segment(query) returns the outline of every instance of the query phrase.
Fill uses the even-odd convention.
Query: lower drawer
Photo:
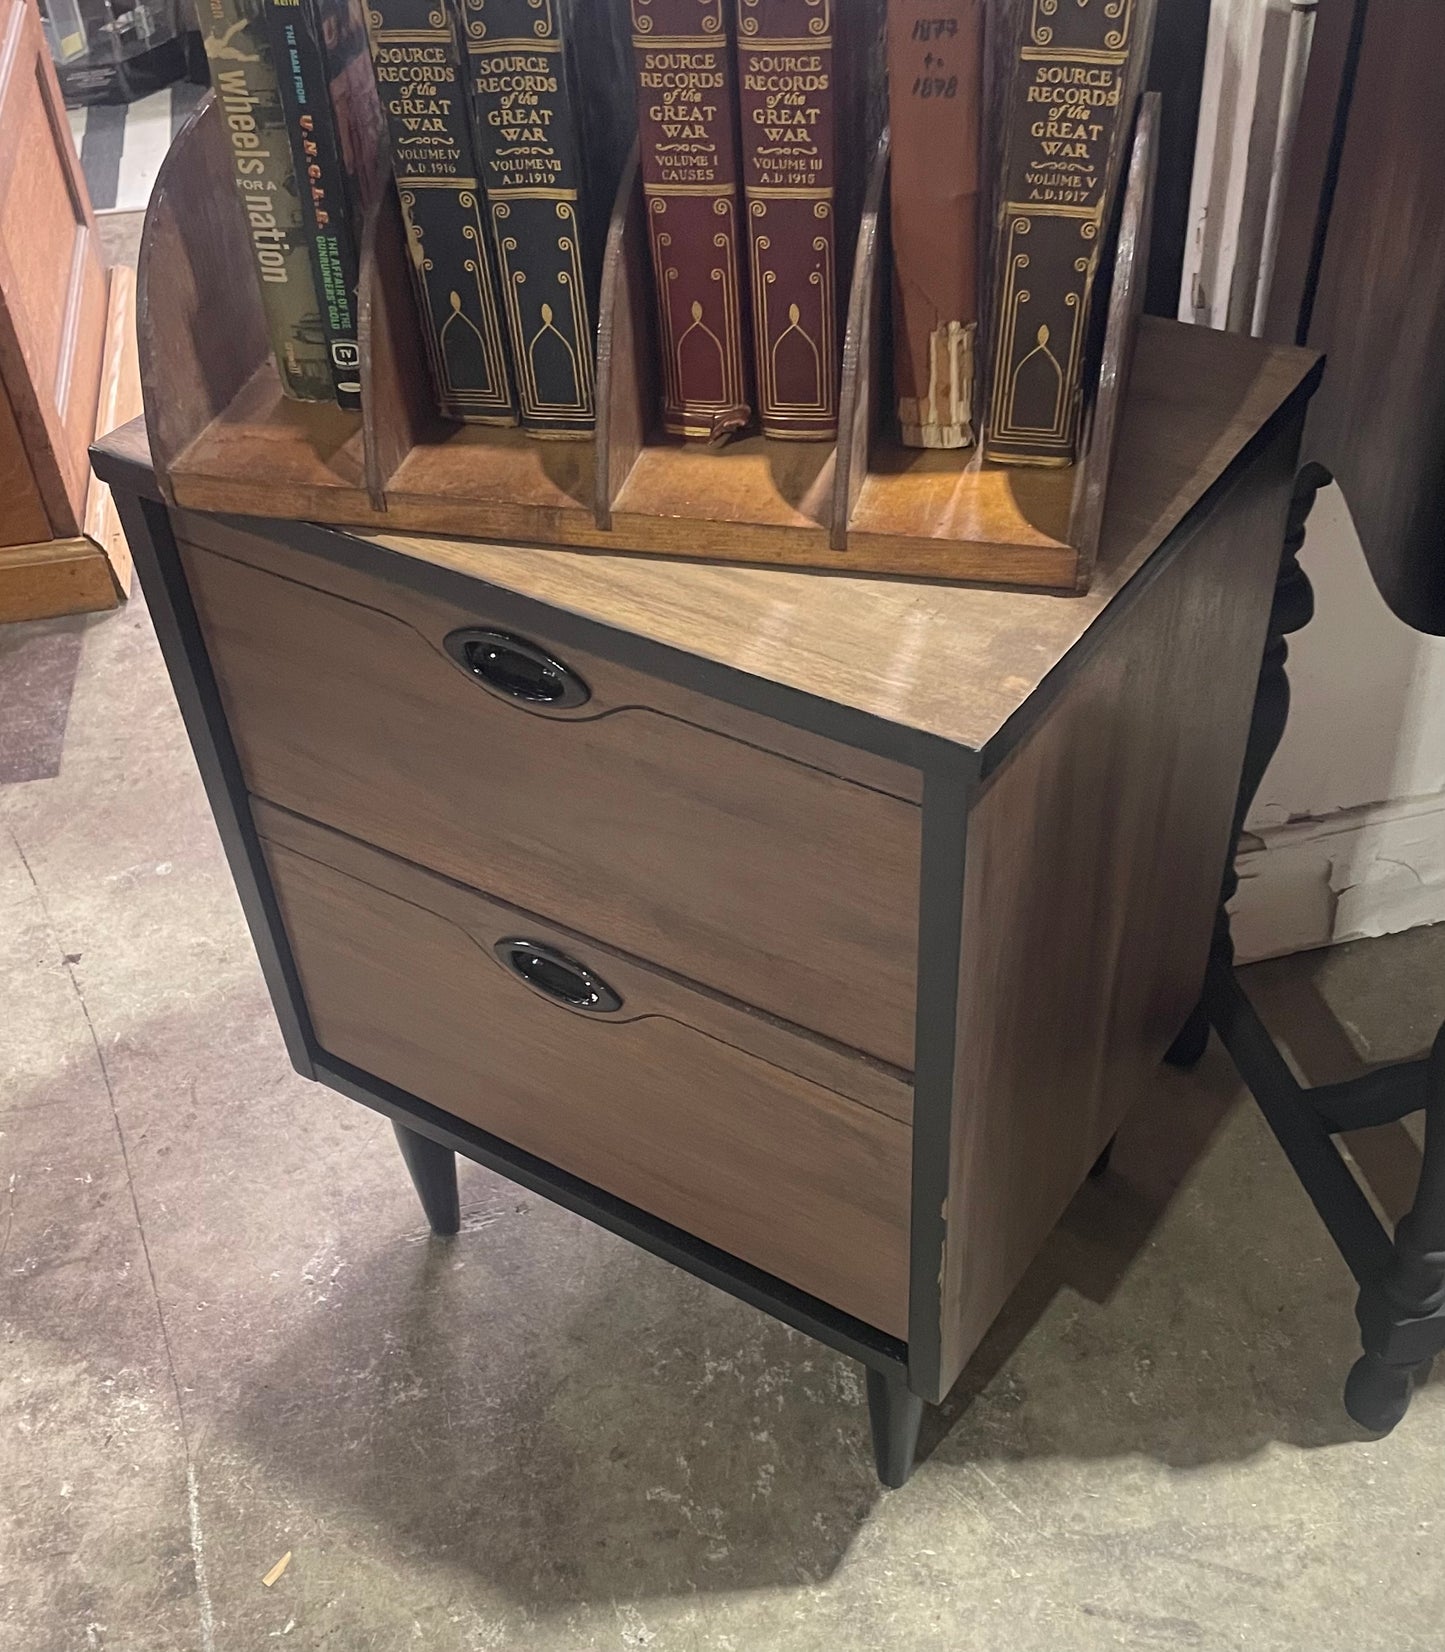
[[[580,942],[478,893],[311,824],[260,806],[256,815],[317,1039],[324,1049],[901,1339],[907,1334],[911,1129],[900,1118],[840,1094],[795,1069],[816,1070],[818,1054],[806,1048],[784,1064],[728,1043],[721,1015],[736,1013],[684,984]]]

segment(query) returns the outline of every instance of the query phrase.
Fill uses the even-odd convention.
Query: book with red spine
[[[662,358],[664,430],[673,435],[719,442],[742,430],[751,418],[737,133],[737,106],[728,12],[725,0],[631,0],[641,159]]]
[[[737,44],[744,189],[749,227],[754,346],[759,409],[764,435],[783,440],[833,440],[838,432],[841,356],[838,199],[838,110],[835,69],[835,14],[839,0],[739,0]]]
[[[892,143],[891,227],[894,275],[893,368],[901,440],[909,447],[959,449],[974,445],[976,430],[975,396],[982,216],[980,151],[984,56],[985,0],[888,0],[888,70]]]

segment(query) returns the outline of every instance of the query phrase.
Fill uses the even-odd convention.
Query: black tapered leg
[[[456,1235],[460,1227],[459,1196],[455,1153],[426,1137],[394,1121],[395,1135],[409,1173],[433,1232],[440,1236]]]
[[[1288,637],[1306,627],[1314,613],[1313,589],[1298,560],[1306,536],[1308,519],[1320,490],[1333,480],[1326,468],[1311,462],[1300,470],[1292,499],[1238,796],[1211,956],[1232,965],[1234,953],[1227,909],[1239,886],[1235,855],[1246,821],[1267,770],[1283,738],[1290,710],[1290,687],[1286,669],[1289,649]],[[1195,1066],[1204,1054],[1211,1028],[1207,1012],[1202,1003],[1197,1005],[1165,1057],[1167,1064],[1187,1070]]]
[[[906,1484],[913,1471],[925,1402],[910,1390],[903,1378],[871,1369],[867,1370],[867,1394],[877,1476],[885,1487],[896,1490]]]

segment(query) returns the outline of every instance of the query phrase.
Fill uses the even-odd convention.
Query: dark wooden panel
[[[24,0],[0,0],[0,372],[50,524],[45,537],[72,538],[81,532],[106,326],[107,287],[91,210],[36,6]]]
[[[440,645],[451,629],[489,623],[483,603],[465,612],[378,580],[364,580],[370,603],[333,595],[202,549],[182,546],[187,571],[248,781],[262,797],[568,925],[749,1004],[906,1070],[912,1065],[919,823],[917,806],[710,730],[673,713],[662,687],[630,674],[616,699],[606,693],[611,667],[590,657],[564,656],[598,692],[572,719],[534,715],[494,698],[453,665]]]
[[[1306,343],[1337,170],[1360,36],[1368,0],[1321,0],[1314,21],[1306,78],[1289,166],[1264,332],[1264,337],[1281,344]]]
[[[0,389],[0,545],[28,545],[47,541],[51,536],[50,519],[34,475],[25,439],[6,395]]]
[[[1445,129],[1437,112],[1445,76],[1445,17],[1433,0],[1371,0],[1366,16],[1309,336],[1311,344],[1328,352],[1329,366],[1306,434],[1305,455],[1326,465],[1341,484],[1377,585],[1399,617],[1422,630],[1445,635],[1445,352]]]
[[[1297,424],[1282,433],[1188,546],[1125,608],[1049,714],[999,770],[970,815],[943,1303],[942,1390],[952,1382],[1179,1030],[1200,988],[1225,859],[1297,444]]]
[[[1146,86],[1161,95],[1160,156],[1145,308],[1151,314],[1174,319],[1178,314],[1211,0],[1157,0],[1155,24]]]
[[[424,903],[399,897],[273,843],[267,855],[318,1041],[324,1050],[506,1140],[894,1335],[906,1332],[910,1132],[905,1125],[736,1049],[670,1015],[646,1012],[631,1020],[590,1017],[562,1008],[522,984],[496,961],[487,942],[514,932],[515,914],[428,876]]]

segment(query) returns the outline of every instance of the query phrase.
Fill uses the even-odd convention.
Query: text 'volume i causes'
[[[642,167],[662,355],[664,428],[672,435],[719,440],[743,430],[751,418],[738,172],[735,82],[725,0],[630,0],[637,82]]]

